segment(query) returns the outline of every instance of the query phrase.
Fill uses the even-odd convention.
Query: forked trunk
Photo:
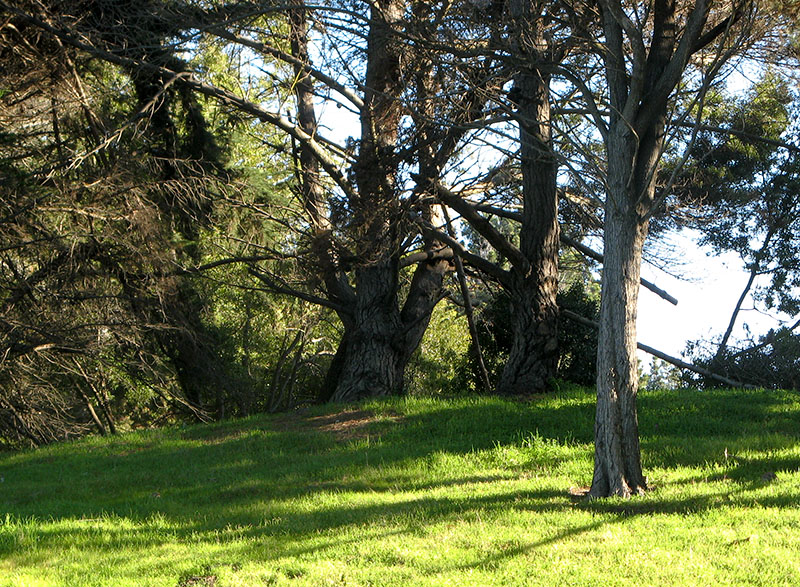
[[[392,259],[385,259],[356,270],[356,288],[358,293],[352,313],[352,327],[348,334],[344,360],[342,364],[332,401],[339,402],[357,401],[365,398],[391,395],[399,391],[401,384],[397,377],[398,355],[394,341],[400,325],[400,316],[397,306],[398,283],[396,262]]]
[[[404,307],[401,312],[398,305],[398,271],[396,258],[357,270],[358,297],[353,311],[349,316],[340,348],[332,364],[327,383],[332,390],[329,400],[337,402],[350,402],[368,398],[400,394],[403,390],[405,368],[420,342],[430,320],[432,311],[442,296],[444,278],[451,268],[447,261],[437,260],[420,264],[416,269]]]
[[[681,3],[663,0],[654,3],[651,11],[645,11],[646,20],[633,25],[620,3],[613,0],[600,0],[597,4],[603,21],[604,41],[602,54],[608,87],[609,123],[604,133],[607,168],[602,293],[598,347],[597,411],[595,427],[595,465],[590,497],[627,496],[644,492],[647,488],[641,465],[636,401],[638,384],[636,319],[642,252],[650,217],[663,200],[655,197],[655,180],[665,145],[667,124],[670,117],[670,97],[684,75],[692,54],[705,48],[717,38],[726,35],[744,12],[740,7],[710,30],[704,31],[713,2]],[[719,57],[728,49],[717,52],[716,68],[728,57]]]

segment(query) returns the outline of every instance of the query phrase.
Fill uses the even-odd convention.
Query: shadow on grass
[[[511,444],[523,450],[531,438],[574,447],[576,454],[590,454],[595,401],[592,393],[570,393],[529,402],[471,398],[411,407],[404,414],[369,425],[368,435],[341,442],[325,430],[293,426],[267,418],[57,447],[0,461],[3,484],[0,499],[0,514],[57,521],[116,516],[132,521],[134,527],[87,529],[53,525],[30,526],[28,538],[41,549],[84,538],[92,549],[134,550],[216,537],[230,543],[242,538],[241,552],[258,548],[261,557],[276,559],[354,544],[367,535],[376,537],[418,533],[427,525],[516,510],[534,513],[560,513],[582,509],[601,518],[518,548],[529,550],[638,515],[691,514],[726,506],[731,500],[763,485],[765,472],[800,471],[800,457],[731,457],[723,474],[730,485],[718,492],[666,499],[656,494],[628,501],[575,502],[565,490],[509,491],[470,496],[470,486],[519,478],[519,466],[492,467],[487,475],[435,471],[436,456],[475,454]],[[643,394],[639,405],[643,449],[650,467],[698,466],[720,462],[723,447],[751,438],[761,438],[759,451],[782,450],[795,444],[800,426],[800,415],[795,397],[775,392],[683,392]],[[798,494],[759,497],[758,505],[796,508]],[[0,533],[0,554],[11,554],[19,545],[14,535]],[[544,451],[529,464],[553,467],[557,458]],[[460,487],[458,495],[417,496],[413,494]],[[166,530],[153,530],[155,518],[167,520]],[[486,559],[512,556],[516,547]],[[346,528],[351,531],[333,539],[328,536]],[[697,477],[686,483],[720,480]],[[403,411],[401,403],[388,408]]]

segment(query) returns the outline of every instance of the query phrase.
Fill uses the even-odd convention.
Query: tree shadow
[[[684,482],[728,481],[720,491],[670,498],[655,493],[629,500],[576,501],[564,490],[509,491],[484,495],[460,491],[456,498],[446,490],[517,479],[532,465],[555,470],[561,457],[538,447],[549,444],[576,447],[590,456],[594,413],[594,395],[572,392],[555,400],[547,397],[530,402],[461,399],[398,415],[396,404],[386,408],[390,416],[365,423],[363,432],[346,440],[319,426],[294,426],[273,417],[46,449],[24,458],[2,457],[0,511],[13,517],[58,520],[126,518],[134,527],[93,529],[87,521],[87,543],[110,552],[127,552],[215,535],[229,542],[247,538],[233,549],[243,556],[254,549],[251,542],[276,544],[270,559],[307,555],[311,549],[332,549],[359,542],[352,529],[387,537],[417,533],[427,524],[458,520],[481,513],[496,516],[511,509],[548,513],[584,510],[600,517],[591,523],[572,527],[555,536],[488,555],[483,565],[636,516],[689,515],[727,506],[733,498],[740,501],[770,482],[764,474],[800,471],[800,456],[770,456],[769,448],[783,449],[795,443],[800,422],[793,398],[773,392],[736,394],[689,392],[642,394],[640,413],[643,449],[650,467],[702,466],[724,462],[722,448],[759,438],[765,458],[730,455],[718,479],[694,476]],[[521,464],[494,466],[485,474],[452,471],[429,474],[424,465],[439,455],[468,455],[512,445],[533,455]],[[28,528],[38,548],[61,546],[83,530],[53,524]],[[783,508],[797,507],[797,493],[752,497],[760,505]],[[11,534],[0,532],[0,555],[11,554],[18,545]],[[153,520],[160,517],[168,521],[167,532],[153,532]],[[337,495],[378,495],[380,499],[329,499]],[[424,495],[393,500],[393,493],[419,492]],[[297,500],[314,500],[314,507],[296,508]],[[323,534],[310,546],[306,537]]]

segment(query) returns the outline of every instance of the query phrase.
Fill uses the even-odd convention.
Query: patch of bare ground
[[[374,424],[387,421],[398,421],[403,417],[397,413],[384,414],[380,416],[369,410],[344,409],[338,412],[317,416],[306,416],[300,413],[288,415],[275,420],[274,425],[281,429],[315,430],[331,434],[339,441],[345,442],[365,438],[369,435]]]
[[[569,495],[573,498],[581,499],[587,496],[590,491],[590,487],[586,486],[587,487],[570,487],[568,491]]]

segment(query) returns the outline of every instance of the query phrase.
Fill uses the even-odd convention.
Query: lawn
[[[0,585],[129,585],[134,586],[377,585],[799,585],[800,579],[800,397],[790,393],[739,390],[647,392],[640,395],[640,419],[644,465],[653,491],[637,499],[586,501],[579,496],[592,477],[593,394],[584,390],[571,389],[524,403],[484,397],[449,399],[397,399],[348,407],[320,407],[297,413],[88,439],[0,457]]]

